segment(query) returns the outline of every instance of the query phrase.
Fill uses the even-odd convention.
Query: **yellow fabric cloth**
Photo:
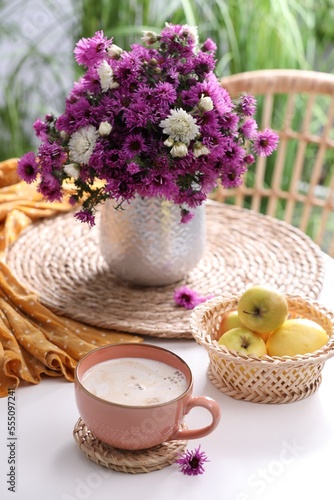
[[[5,253],[8,246],[16,240],[24,228],[38,219],[52,216],[69,211],[72,207],[67,203],[53,203],[45,202],[34,186],[21,182],[16,173],[17,158],[0,162],[0,397],[6,396],[9,389],[15,389],[21,381],[38,385],[43,374],[54,377],[62,377],[73,382],[75,366],[82,355],[99,346],[119,342],[141,342],[142,337],[92,327],[74,320],[56,315],[40,303],[38,295],[32,293],[19,283],[5,263]]]

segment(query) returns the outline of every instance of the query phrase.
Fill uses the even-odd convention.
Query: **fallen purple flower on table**
[[[194,476],[196,475],[203,474],[205,471],[203,464],[209,461],[204,451],[200,451],[200,444],[197,449],[190,451],[188,450],[175,462],[179,464],[180,470],[183,474],[188,475]]]
[[[174,294],[174,300],[176,304],[183,307],[187,309],[192,309],[198,305],[213,297],[213,295],[206,296],[202,296],[194,290],[186,286],[182,286],[177,289],[175,289]]]

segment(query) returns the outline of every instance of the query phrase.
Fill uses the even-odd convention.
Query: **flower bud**
[[[147,44],[148,45],[152,45],[156,42],[158,38],[157,39],[157,34],[151,31],[145,31],[147,32],[143,32],[143,36],[142,38],[143,42]]]
[[[188,149],[186,145],[184,143],[180,142],[175,142],[174,145],[171,150],[171,155],[174,157],[183,157],[187,155],[188,153]]]
[[[101,136],[107,136],[111,133],[112,129],[112,127],[110,123],[105,121],[103,122],[101,122],[99,127],[98,131]]]
[[[197,141],[194,146],[193,153],[196,158],[203,155],[208,155],[210,152],[210,150],[204,145],[200,142]]]
[[[198,108],[202,111],[206,112],[207,111],[211,111],[213,108],[213,102],[210,96],[205,96],[202,94],[201,98],[198,104]]]
[[[118,82],[112,78],[110,82],[109,88],[112,89],[116,89],[120,87],[118,86],[120,86]]]
[[[253,155],[251,154],[247,154],[249,155],[245,156],[244,160],[246,164],[250,164],[254,163],[255,159]]]
[[[60,137],[64,140],[66,140],[69,136],[67,132],[63,130],[61,130],[60,133]]]
[[[168,147],[172,147],[174,144],[174,140],[170,137],[169,137],[164,141],[164,145],[166,145]]]
[[[120,55],[123,53],[123,49],[116,45],[117,44],[113,44],[107,48],[107,52],[109,57],[112,59],[119,59]]]

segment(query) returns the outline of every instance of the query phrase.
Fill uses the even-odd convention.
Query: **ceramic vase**
[[[165,286],[180,281],[194,268],[201,258],[204,252],[206,236],[205,225],[205,204],[196,208],[194,217],[187,223],[180,223],[180,207],[165,199],[157,197],[142,198],[138,196],[129,203],[125,203],[124,209],[115,210],[115,202],[109,199],[101,206],[100,231],[100,247],[101,253],[110,269],[118,278],[134,285],[149,286]]]

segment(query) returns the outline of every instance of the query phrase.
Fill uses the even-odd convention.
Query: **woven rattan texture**
[[[289,225],[276,219],[237,207],[210,202],[206,205],[207,229],[207,241],[205,254],[195,269],[181,282],[166,287],[146,288],[131,286],[116,278],[107,267],[99,251],[97,226],[91,229],[87,225],[77,222],[71,214],[39,222],[26,229],[19,238],[9,249],[6,262],[20,281],[31,290],[38,293],[42,302],[56,313],[94,325],[126,332],[168,338],[192,338],[189,323],[191,311],[175,305],[173,297],[174,288],[185,284],[204,295],[225,296],[241,292],[249,284],[266,283],[288,293],[303,294],[316,298],[321,290],[324,276],[324,266],[320,250],[305,234]]]
[[[111,447],[107,445],[95,437],[80,418],[74,427],[73,434],[74,438],[81,451],[91,460],[96,463],[107,468],[121,472],[135,474],[142,473],[146,473],[162,469],[174,463],[184,451],[187,445],[187,441],[170,441],[146,450],[132,451],[122,450]]]
[[[329,168],[332,162],[334,148],[333,133],[334,107],[334,75],[317,71],[309,71],[289,69],[264,69],[229,75],[221,79],[221,85],[235,98],[245,91],[255,96],[259,106],[258,110],[262,114],[256,118],[262,129],[266,127],[274,128],[280,138],[278,148],[269,159],[261,156],[243,177],[243,185],[230,189],[225,189],[221,185],[214,195],[217,201],[223,202],[227,200],[235,205],[248,207],[256,211],[273,216],[292,224],[304,231],[311,230],[312,238],[325,252],[334,257],[334,234],[333,225],[334,203],[334,170]]]
[[[313,300],[287,295],[290,317],[304,317],[317,322],[325,329],[329,336],[329,341],[324,347],[312,353],[293,357],[272,357],[268,356],[260,357],[252,357],[229,350],[225,347],[218,345],[219,333],[219,325],[224,314],[229,311],[237,309],[238,297],[233,297],[222,300],[214,299],[198,307],[193,313],[191,319],[191,327],[195,340],[207,350],[210,362],[208,372],[209,379],[219,390],[235,399],[261,403],[285,403],[297,401],[306,398],[315,392],[321,383],[321,374],[325,361],[334,355],[334,312],[330,311]]]

